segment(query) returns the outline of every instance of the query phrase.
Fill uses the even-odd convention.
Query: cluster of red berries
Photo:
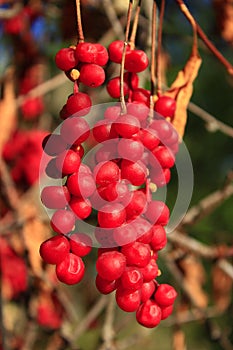
[[[91,127],[91,113],[85,120],[84,116],[90,112],[91,101],[87,94],[77,92],[69,97],[61,113],[64,120],[58,133],[47,135],[42,144],[48,161],[45,170],[48,177],[55,179],[63,179],[60,185],[47,186],[42,189],[41,198],[44,205],[49,209],[55,210],[51,217],[51,226],[57,234],[41,244],[40,253],[45,262],[56,265],[56,273],[59,280],[68,284],[78,283],[83,278],[85,267],[82,258],[90,252],[92,246],[98,246],[96,287],[104,295],[116,290],[116,301],[120,308],[128,312],[136,311],[137,322],[147,327],[155,327],[172,312],[173,304],[177,294],[174,288],[167,284],[159,284],[156,280],[160,272],[157,264],[158,252],[166,246],[167,239],[164,227],[168,222],[170,213],[166,204],[161,201],[152,199],[151,190],[166,185],[170,179],[170,168],[174,165],[175,155],[178,150],[178,135],[169,121],[162,117],[150,119],[148,105],[139,101],[127,102],[127,113],[122,113],[121,108],[118,104],[105,108],[103,117]],[[82,74],[82,67],[88,67],[97,73],[96,67],[106,62],[108,55],[98,44],[81,43],[75,48],[61,49],[56,56],[56,64],[70,76],[74,68],[81,72],[74,85],[92,78],[93,82],[98,80],[93,72],[90,77],[87,70]],[[133,50],[126,53],[128,72],[132,78],[137,65],[145,70],[149,62],[140,50]],[[89,166],[83,163],[88,157],[83,143],[90,139],[95,140],[96,154],[91,153]],[[96,222],[93,234],[89,231],[83,232],[83,223],[88,224],[90,218]],[[118,52],[121,58],[122,47]],[[112,57],[112,48],[108,52]]]
[[[150,107],[150,100],[151,92],[144,88],[139,88],[139,78],[137,73],[139,73],[147,69],[149,64],[149,60],[147,55],[144,51],[136,49],[132,49],[129,44],[126,46],[125,63],[124,67],[125,71],[124,76],[123,91],[124,95],[127,99],[128,102],[132,102],[134,110],[140,109],[140,113],[138,110],[138,114],[142,113],[143,115],[144,106]],[[154,110],[158,113],[164,117],[168,117],[172,120],[173,119],[176,107],[176,101],[172,98],[168,96],[164,95],[159,95],[156,99],[154,106]],[[121,64],[124,46],[126,44],[120,40],[116,40],[111,43],[108,48],[109,54],[109,58],[113,63]],[[107,90],[109,94],[112,98],[120,98],[120,75],[109,80],[107,84]]]

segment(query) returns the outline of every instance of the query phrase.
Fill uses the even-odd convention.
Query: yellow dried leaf
[[[215,304],[216,307],[222,312],[226,310],[229,306],[231,302],[232,296],[232,288],[233,284],[232,280],[218,265],[214,265],[212,271],[212,281],[213,293],[213,297]]]
[[[200,57],[197,52],[193,50],[193,51],[183,70],[179,71],[179,72],[175,80],[169,89],[165,94],[166,95],[171,97],[176,100],[176,109],[172,123],[179,135],[182,140],[182,136],[183,138],[186,123],[187,121],[187,107],[193,92],[193,83],[198,74],[199,69],[202,61]]]

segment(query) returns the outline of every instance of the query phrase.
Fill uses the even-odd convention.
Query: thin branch
[[[141,7],[141,0],[139,0],[137,5],[136,12],[134,17],[133,26],[129,42],[129,44],[132,50],[133,49],[135,48],[135,42],[136,36],[138,25],[139,18]]]
[[[195,104],[192,102],[190,102],[188,106],[188,110],[205,121],[206,123],[207,121],[207,126],[209,131],[213,132],[218,130],[227,135],[233,138],[233,128],[226,124],[220,121],[215,117],[211,115],[211,114],[207,112],[199,106]]]
[[[233,265],[228,262],[227,260],[223,259],[219,259],[217,263],[218,266],[233,280]]]
[[[0,170],[1,176],[0,181],[3,191],[2,191],[5,198],[8,204],[13,210],[13,211],[17,211],[17,209],[19,202],[19,197],[12,179],[5,163],[1,157],[0,160]]]
[[[156,24],[157,10],[157,6],[155,1],[153,1],[152,17],[151,26],[151,72],[150,70],[151,76],[151,92],[152,100],[153,102],[153,97],[155,94],[155,83],[156,79],[155,72],[155,64],[156,38]],[[153,108],[153,106],[150,107]]]
[[[84,35],[82,25],[81,11],[80,0],[76,0],[76,9],[77,21],[78,37],[78,43],[80,43],[84,42]]]
[[[157,86],[156,90],[158,97],[161,93],[162,91],[162,87],[161,68],[161,56],[162,38],[163,22],[165,7],[165,0],[162,0],[161,3],[159,18],[158,36],[157,43],[156,58],[156,62],[155,73],[157,81]]]
[[[116,348],[114,343],[115,333],[113,325],[114,321],[115,301],[115,294],[113,293],[109,295],[109,297],[108,304],[106,310],[106,314],[104,323],[102,329],[102,334],[103,344],[100,346],[99,350],[115,350]]]

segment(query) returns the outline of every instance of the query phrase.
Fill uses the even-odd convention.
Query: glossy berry
[[[144,71],[148,66],[149,62],[148,58],[145,52],[141,50],[132,50],[126,53],[125,62],[125,69],[129,71],[129,72],[133,72],[135,73]]]
[[[95,282],[96,286],[96,287],[100,293],[105,294],[105,295],[110,293],[113,292],[116,288],[116,282],[115,280],[111,281],[104,279],[98,274],[97,274]]]
[[[124,255],[120,252],[116,251],[107,251],[100,255],[97,259],[96,263],[96,267],[97,271],[101,278],[105,279],[109,281],[113,281],[121,277],[121,276],[125,269],[126,265],[126,259]]]
[[[70,249],[72,253],[81,257],[88,255],[91,251],[92,247],[92,239],[86,234],[78,232],[74,232],[69,238],[70,238]]]
[[[93,177],[91,174],[81,173],[78,171],[69,176],[67,180],[67,187],[70,193],[75,196],[79,196],[85,198],[90,197],[94,192],[96,188],[95,182]],[[80,166],[79,171],[81,167],[82,166]]]
[[[42,143],[42,146],[44,151],[47,155],[54,156],[59,155],[57,154],[61,153],[67,149],[67,144],[62,138],[59,134],[48,134],[44,139]]]
[[[84,118],[78,117],[71,117],[69,118],[68,118],[62,123],[60,132],[63,140],[70,145],[83,143],[89,136],[90,132],[90,128],[88,123]]]
[[[174,156],[170,150],[165,146],[160,145],[153,150],[151,154],[152,158],[154,156],[157,161],[158,161],[162,168],[170,168],[174,166],[175,160]]]
[[[167,237],[166,232],[163,226],[159,225],[154,225],[152,229],[153,235],[151,239],[150,244],[153,250],[155,250],[155,251],[163,249],[166,246],[167,242]]]
[[[115,130],[113,123],[112,123],[107,120],[99,120],[95,125],[92,130],[95,140],[100,143],[110,139],[117,138],[118,136],[117,132]]]
[[[73,48],[61,48],[56,54],[55,59],[55,63],[56,65],[60,70],[67,71],[73,68],[78,64],[78,60],[75,57],[75,49]]]
[[[68,150],[63,152],[59,155],[56,157],[56,163],[57,169],[66,175],[71,174],[77,171],[80,165],[81,160],[80,157],[77,152],[76,152],[72,150]]]
[[[122,55],[124,46],[124,41],[118,40],[116,40],[111,43],[108,48],[109,55],[109,59],[113,62],[118,63],[120,64],[122,59]],[[126,52],[130,51],[130,48],[127,44],[126,48]]]
[[[47,208],[52,209],[63,209],[68,203],[70,199],[70,194],[66,186],[46,186],[48,187],[44,187],[41,193],[41,200],[42,202]]]
[[[152,183],[156,184],[157,187],[162,187],[166,185],[170,181],[171,177],[171,172],[169,168],[151,168],[150,171],[150,178]]]
[[[99,187],[99,193],[101,197],[107,201],[111,202],[113,201],[124,202],[130,199],[130,193],[127,184],[123,182],[113,182],[108,184],[104,187]]]
[[[92,208],[90,200],[77,197],[72,197],[69,203],[70,210],[76,215],[78,219],[82,220],[85,219],[90,216],[92,209]]]
[[[132,93],[132,97],[131,95],[132,101],[136,101],[145,104],[148,108],[150,105],[150,91],[143,88],[136,88]]]
[[[123,310],[127,312],[133,312],[137,310],[140,304],[141,298],[141,294],[140,290],[133,290],[135,291],[126,290],[120,287],[121,288],[117,288],[116,293],[116,301],[118,306]]]
[[[59,280],[64,283],[70,285],[76,284],[80,282],[84,276],[85,268],[84,264],[81,258],[73,253],[69,253],[67,257],[60,263],[56,265],[56,274]]]
[[[135,102],[129,103],[127,105],[127,109],[128,113],[136,117],[138,120],[143,121],[147,119],[148,117],[149,112],[149,108],[145,104],[138,101],[133,101]]]
[[[94,173],[96,184],[101,185],[106,185],[112,182],[115,182],[119,180],[120,174],[120,170],[118,166],[115,162],[111,161],[108,161],[100,163],[95,167],[94,172]]]
[[[70,245],[68,239],[62,235],[57,235],[50,238],[43,242],[40,246],[40,254],[42,258],[46,263],[51,264],[57,264],[63,261],[69,253],[70,249]]]
[[[97,87],[103,84],[105,80],[105,73],[104,69],[100,66],[96,64],[91,63],[89,64],[83,64],[80,71],[80,75],[79,80],[85,85],[89,87]]]
[[[153,294],[155,290],[155,283],[152,279],[150,282],[144,282],[141,288],[141,302],[143,303],[147,301],[149,299],[150,299]]]
[[[139,216],[134,220],[132,221],[132,225],[133,225],[136,232],[137,237],[137,241],[140,242],[144,243],[149,244],[152,238],[153,234],[152,225],[144,218]]]
[[[126,259],[127,265],[133,266],[144,267],[149,263],[151,255],[149,245],[138,242],[134,242],[134,243],[123,246],[121,252],[125,255]]]
[[[123,159],[121,163],[121,173],[122,179],[127,179],[131,184],[135,186],[139,186],[143,185],[146,179],[147,174],[147,170],[145,166],[141,161],[133,162],[129,160],[125,159]]]
[[[125,221],[126,217],[126,212],[123,205],[122,205],[118,203],[114,203],[112,204],[107,204],[100,208],[97,215],[98,219],[99,226],[103,228],[113,228],[121,226]]]
[[[77,45],[75,54],[76,58],[77,59],[81,62],[88,63],[93,63],[101,66],[106,64],[108,60],[108,53],[105,47],[104,47],[100,44],[99,44],[84,42],[85,43],[80,43]]]
[[[140,160],[142,157],[144,152],[144,148],[143,144],[139,141],[135,141],[130,139],[121,138],[119,142],[117,147],[120,158],[129,159],[127,160],[135,161]]]
[[[81,92],[77,92],[69,97],[66,103],[66,113],[70,116],[74,115],[78,112],[78,116],[82,116],[87,115],[90,110],[91,105],[92,107],[92,103],[90,97],[85,93]]]
[[[137,290],[141,288],[143,283],[143,276],[141,272],[138,268],[129,266],[131,267],[127,267],[121,276],[120,281],[120,286],[124,289],[133,290]]]
[[[134,226],[130,223],[126,223],[128,224],[121,225],[121,226],[114,229],[113,234],[114,239],[116,243],[120,246],[122,246],[127,244],[132,243],[136,240],[137,236]]]
[[[116,120],[120,115],[121,113],[121,107],[118,105],[113,105],[115,106],[110,106],[107,108],[106,109],[104,113],[104,118],[112,121]]]
[[[137,133],[140,129],[140,124],[139,120],[135,117],[129,114],[125,114],[120,116],[119,116],[115,122],[115,128],[118,134],[123,137],[128,138],[130,138],[133,134]]]
[[[147,201],[146,196],[143,192],[139,190],[136,190],[132,192],[132,194],[131,198],[129,202],[125,208],[127,217],[127,219],[129,219],[133,217],[136,217],[142,214],[146,211],[147,207]]]
[[[162,312],[161,316],[161,320],[163,320],[167,318],[172,314],[173,310],[173,305],[172,305],[165,307],[161,307],[161,312]]]
[[[170,117],[171,119],[175,116],[174,115],[176,108],[176,101],[172,98],[168,96],[160,96],[156,102],[154,108],[156,112],[165,117]]]
[[[136,318],[139,324],[140,324],[148,328],[152,328],[157,326],[160,323],[161,319],[161,308],[153,301],[149,299],[150,300],[148,300],[140,305],[136,313]]]
[[[153,280],[157,277],[158,273],[158,266],[155,260],[156,259],[151,258],[148,264],[143,268],[142,267],[140,271],[142,274],[144,283],[145,282],[149,282]]]
[[[58,233],[65,234],[69,233],[73,228],[75,224],[75,215],[70,211],[62,209],[60,209],[56,211],[52,216],[50,223],[53,230]]]
[[[148,203],[147,212],[146,210],[145,215],[152,224],[162,225],[163,226],[167,225],[169,218],[170,213],[168,208],[165,203],[164,203],[161,201],[155,201],[155,200]]]
[[[158,305],[162,306],[160,307],[165,307],[173,305],[175,300],[177,296],[177,292],[176,291],[171,285],[167,284],[160,284],[156,290],[155,294],[154,295],[154,299]]]
[[[121,93],[120,92],[120,77],[115,77],[111,79],[110,79],[107,84],[106,87],[108,93],[111,97],[116,99],[120,98]],[[129,93],[129,88],[128,84],[124,81],[123,86],[123,90],[124,96],[128,95]]]
[[[150,128],[145,128],[147,129],[141,129],[138,134],[138,137],[141,141],[145,147],[146,149],[151,150],[155,149],[159,144],[160,142],[158,135],[155,130]]]

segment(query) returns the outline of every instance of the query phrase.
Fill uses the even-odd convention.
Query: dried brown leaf
[[[2,149],[4,145],[11,135],[14,130],[15,130],[16,124],[16,106],[14,89],[13,70],[12,68],[7,71],[4,82],[3,97],[3,98],[0,102],[0,131],[1,129],[0,138],[0,154],[2,154]]]
[[[177,131],[181,139],[183,138],[186,123],[187,121],[187,107],[193,92],[193,83],[198,74],[199,69],[202,61],[197,51],[198,50],[193,50],[187,62],[182,70],[178,72],[178,74],[175,80],[169,89],[165,94],[166,95],[171,97],[175,99],[177,104],[175,113],[174,118],[172,122],[173,125]]]
[[[212,279],[213,297],[215,304],[215,305],[219,310],[223,312],[227,309],[231,302],[232,296],[232,288],[233,284],[232,280],[229,275],[228,275],[216,264],[215,264],[212,269]]]
[[[175,350],[186,350],[185,338],[185,334],[183,330],[179,328],[177,329],[175,329],[173,333],[173,345],[172,349]]]

